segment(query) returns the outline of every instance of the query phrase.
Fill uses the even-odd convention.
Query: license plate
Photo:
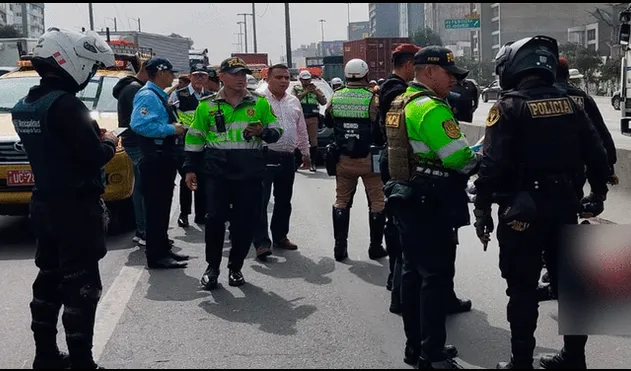
[[[9,170],[7,173],[7,186],[29,186],[34,185],[35,182],[33,174],[31,170]]]

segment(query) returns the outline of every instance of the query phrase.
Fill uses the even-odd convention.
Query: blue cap
[[[153,57],[147,62],[146,69],[149,71],[160,71],[181,72],[178,70],[174,69],[173,65],[168,59],[160,57]]]

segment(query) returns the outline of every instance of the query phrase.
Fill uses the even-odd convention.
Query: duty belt
[[[451,174],[449,171],[436,169],[427,167],[419,166],[415,169],[414,175],[426,175],[431,176],[448,178]]]

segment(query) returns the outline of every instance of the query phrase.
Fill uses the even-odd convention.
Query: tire
[[[618,97],[616,97],[612,99],[612,105],[615,110],[620,110],[620,98]]]
[[[482,99],[484,103],[488,102],[488,95],[485,93],[482,94]]]
[[[107,203],[110,214],[110,222],[108,230],[108,235],[116,235],[133,230],[136,226],[133,202],[131,197],[124,200]]]

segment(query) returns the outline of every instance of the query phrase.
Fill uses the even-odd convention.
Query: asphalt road
[[[620,124],[621,112],[614,110],[611,104],[611,98],[602,96],[593,96],[596,102],[602,115],[604,120],[610,131],[614,140],[616,147],[631,150],[631,137],[622,135],[620,131]],[[474,124],[483,125],[490,109],[495,102],[495,100],[489,100],[486,104],[480,100],[479,106],[474,115]]]
[[[240,288],[228,287],[225,259],[218,291],[208,292],[199,289],[199,278],[205,268],[202,231],[195,226],[185,231],[176,226],[174,209],[170,233],[184,253],[194,256],[185,270],[146,271],[143,251],[131,245],[131,233],[109,239],[109,252],[101,264],[104,287],[97,320],[94,351],[99,363],[108,368],[408,368],[402,361],[404,341],[401,318],[388,312],[389,294],[384,287],[388,271],[387,260],[373,261],[368,259],[368,214],[365,198],[357,197],[351,220],[349,262],[334,262],[332,251],[331,205],[334,195],[334,181],[321,170],[315,174],[300,172],[296,178],[290,238],[300,246],[298,251],[280,251],[266,263],[256,262],[251,252],[243,271],[248,284]],[[498,248],[494,240],[484,254],[471,226],[461,230],[457,267],[456,288],[459,295],[473,299],[473,311],[448,318],[448,341],[458,347],[462,364],[471,368],[493,368],[497,361],[508,359],[510,339],[505,311],[505,284],[498,271]],[[34,242],[28,235],[26,220],[0,217],[0,295],[2,299],[0,333],[3,338],[0,354],[0,368],[30,368],[34,350],[29,321],[30,286],[36,274],[33,262]],[[588,365],[593,368],[628,368],[631,364],[631,338],[622,336],[595,336],[588,342]],[[561,337],[557,335],[556,301],[541,304],[536,354],[549,353],[561,346]],[[59,344],[64,349],[63,331],[60,326]]]

